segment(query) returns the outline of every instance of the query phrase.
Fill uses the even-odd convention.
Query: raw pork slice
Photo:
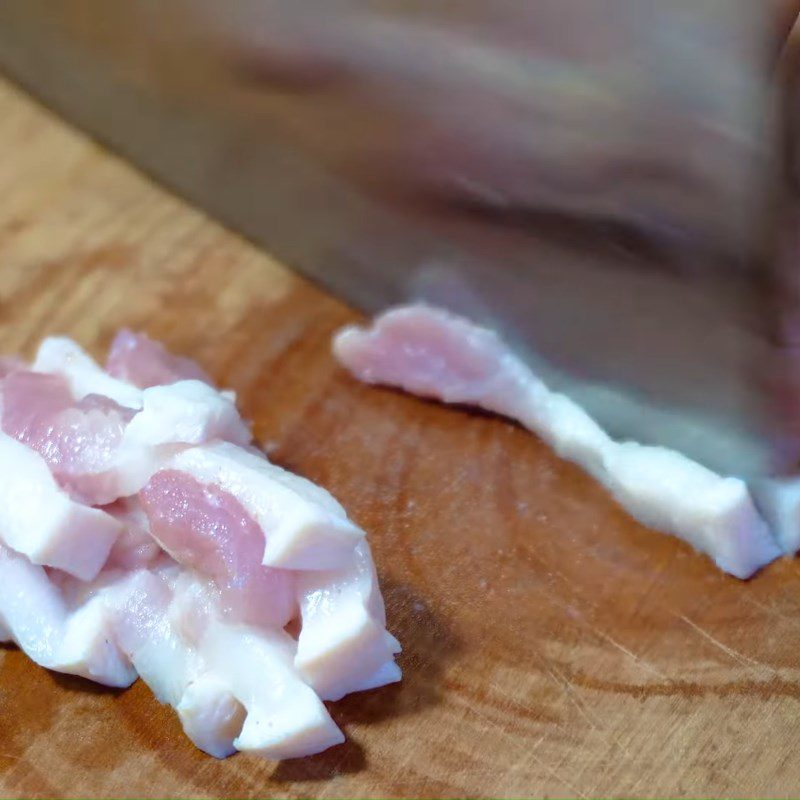
[[[38,453],[5,434],[0,432],[0,463],[4,477],[0,482],[0,540],[13,550],[25,556],[34,564],[44,565],[64,570],[84,580],[90,580],[95,577],[103,565],[121,529],[120,524],[111,516],[102,511],[75,502],[58,486],[45,461]]]
[[[233,496],[258,525],[265,539],[263,561],[265,565],[290,569],[324,569],[343,566],[352,561],[355,546],[363,537],[363,532],[349,521],[344,510],[329,493],[307,480],[284,470],[252,452],[223,441],[181,451],[169,462],[168,467],[189,474],[202,484],[213,484]]]
[[[248,426],[242,420],[233,401],[227,396],[201,381],[187,379],[144,389],[142,393],[142,411],[134,416],[125,429],[124,446],[157,446],[177,443],[195,445],[218,439],[245,446],[251,442],[252,435]]]
[[[182,447],[220,439],[246,445],[252,440],[249,428],[242,420],[232,400],[207,384],[196,380],[183,380],[164,386],[155,386],[139,392],[141,411],[128,408],[103,395],[90,394],[78,399],[65,375],[66,366],[52,358],[47,365],[56,372],[47,373],[18,368],[6,376],[0,385],[2,401],[2,430],[37,451],[46,461],[58,483],[75,499],[90,505],[104,505],[138,492],[162,464]]]
[[[233,495],[213,483],[202,484],[185,472],[169,469],[157,472],[139,495],[149,520],[151,535],[177,562],[211,578],[221,593],[226,610],[241,621],[262,623],[282,629],[295,615],[293,576],[289,571],[266,567],[262,563],[265,544],[262,531]]]
[[[0,545],[0,625],[4,630],[4,639],[14,641],[33,659],[47,668],[88,678],[110,686],[125,687],[135,680],[136,674],[129,662],[112,640],[109,607],[111,588],[102,587],[75,609],[69,608],[58,587],[51,582],[43,568],[33,564],[24,557]]]
[[[720,476],[676,452],[658,447],[612,440],[578,405],[563,395],[550,391],[492,332],[449,313],[422,304],[390,310],[377,318],[369,329],[350,327],[339,333],[334,342],[334,354],[359,380],[401,388],[413,393],[451,403],[471,404],[519,421],[551,445],[558,454],[582,466],[609,489],[616,499],[639,521],[662,532],[676,535],[713,559],[721,569],[744,579],[782,553],[754,504],[746,484],[737,478]]]
[[[52,337],[42,340],[32,367],[34,371],[62,375],[66,378],[76,400],[80,400],[89,395],[96,395],[108,398],[122,406],[134,409],[140,409],[142,405],[141,391],[131,384],[113,377],[102,369],[79,345],[66,337]]]
[[[354,560],[346,567],[338,570],[302,572],[297,575],[297,589],[302,621],[295,663],[303,676],[324,700],[337,700],[346,694],[401,680],[400,671],[393,656],[400,651],[399,642],[385,630],[385,613],[376,573],[367,542],[362,540],[357,546]]]
[[[108,374],[142,389],[160,385],[165,385],[182,380],[198,380],[213,386],[212,381],[205,371],[192,360],[171,354],[161,343],[153,340],[143,334],[124,329],[118,332],[111,345],[106,364]]]
[[[118,485],[119,450],[125,430],[135,412],[104,396],[92,394],[75,401],[68,383],[63,375],[20,370],[7,376],[2,382],[2,430],[38,452],[45,460],[57,481],[74,498],[90,504],[102,504],[112,501],[121,495]]]
[[[204,751],[219,758],[240,750],[275,759],[308,756],[344,740],[322,701],[400,680],[397,641],[388,633],[376,572],[364,535],[327,491],[270,463],[252,443],[251,431],[236,409],[234,393],[216,389],[202,369],[141,335],[123,331],[114,342],[107,373],[75,343],[62,337],[44,340],[32,367],[15,360],[0,361],[0,464],[4,466],[0,492],[0,640],[13,641],[42,666],[124,688],[140,675],[159,700],[174,707],[189,738]]]
[[[175,707],[187,733],[200,748],[219,758],[240,749],[276,759],[312,754],[344,740],[319,698],[293,669],[294,641],[279,628],[255,627],[222,621],[216,603],[216,595],[205,581],[172,565],[159,570],[135,574],[130,591],[120,610],[119,637],[122,648],[159,700]]]

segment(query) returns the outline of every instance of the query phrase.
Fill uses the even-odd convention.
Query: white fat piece
[[[216,758],[224,758],[237,752],[234,741],[239,735],[246,716],[246,710],[230,691],[225,683],[212,673],[205,672],[194,679],[187,687],[175,709],[178,714],[185,733],[199,749]]]
[[[48,337],[42,341],[32,366],[33,371],[61,375],[66,379],[76,400],[80,400],[92,393],[110,398],[122,406],[133,409],[142,409],[142,391],[130,383],[112,377],[106,372],[74,341],[65,337]]]
[[[250,430],[242,420],[234,404],[220,392],[198,380],[187,380],[153,387],[142,390],[142,408],[127,425],[115,460],[118,496],[130,496],[139,492],[156,472],[177,452],[187,447],[221,439],[243,445],[249,444],[252,438]]]
[[[551,394],[538,433],[563,457],[581,466],[607,488],[615,498],[635,519],[656,530],[677,536],[712,558],[722,570],[744,579],[781,554],[767,524],[757,511],[745,482],[737,478],[722,476],[673,450],[630,442],[617,442],[608,437],[583,409],[563,395]]]
[[[241,731],[233,743],[236,749],[274,759],[286,759],[315,754],[344,741],[344,736],[332,720],[317,694],[301,678],[294,667],[294,641],[282,631],[257,630],[243,626],[232,626],[217,622],[211,624],[203,636],[201,650],[213,672],[244,707],[246,715]]]
[[[385,630],[385,613],[374,565],[367,541],[362,541],[357,545],[350,565],[336,570],[298,573],[296,582],[302,621],[295,664],[302,675],[324,700],[336,700],[351,692],[363,690],[401,680],[401,670],[394,661],[394,655],[400,652],[399,642]]]
[[[679,453],[662,448],[612,440],[582,408],[565,396],[551,391],[491,332],[444,311],[420,305],[394,309],[378,317],[370,329],[346,328],[334,340],[334,355],[357,377],[369,383],[389,385],[446,402],[471,404],[518,420],[552,446],[559,455],[579,465],[604,485],[635,519],[659,531],[677,536],[712,558],[722,570],[744,579],[782,553],[754,504],[747,485],[740,479],[718,475]]]
[[[83,677],[112,687],[127,687],[136,679],[136,673],[129,661],[115,644],[112,631],[116,587],[103,587],[74,609],[68,608],[60,591],[50,580],[42,567],[31,564],[26,558],[0,545],[0,582],[4,586],[0,596],[0,623],[6,634],[4,638],[13,640],[32,660],[46,668]]]
[[[241,419],[234,402],[212,387],[200,380],[185,380],[166,385],[150,387],[142,391],[142,409],[131,421],[126,428],[122,446],[153,447],[174,444],[196,445],[218,439],[246,446],[252,439],[251,432]]]
[[[195,651],[184,642],[170,612],[175,580],[181,573],[177,565],[164,570],[140,570],[132,574],[124,604],[120,605],[115,634],[121,647],[160,702],[174,706],[178,705],[188,685],[204,671],[204,665]]]
[[[364,532],[348,520],[344,510],[328,492],[305,479],[281,469],[264,458],[229,443],[216,442],[182,451],[167,462],[166,468],[184,471],[201,483],[214,485],[234,496],[262,529],[266,541],[263,562],[267,566],[298,570],[331,568],[345,565],[351,559],[355,545],[364,538]]]
[[[37,453],[6,434],[0,432],[0,463],[3,467],[3,479],[0,483],[0,539],[10,548],[26,556],[32,563],[58,568],[84,580],[91,580],[97,575],[121,529],[120,523],[103,511],[85,506],[73,501],[57,484],[43,458]]]

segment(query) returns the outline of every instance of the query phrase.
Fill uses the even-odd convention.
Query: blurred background
[[[462,0],[432,4],[415,0],[276,0],[131,2],[8,0],[0,6],[0,67],[39,97],[155,176],[365,312],[415,298],[446,306],[497,328],[551,383],[575,396],[614,434],[677,447],[718,470],[751,476],[795,469],[800,451],[800,390],[794,345],[798,300],[792,252],[793,126],[793,58],[787,45],[797,8],[787,0],[536,0]]]

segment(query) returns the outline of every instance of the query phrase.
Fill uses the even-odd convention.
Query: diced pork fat
[[[138,492],[156,470],[174,453],[183,447],[217,439],[232,441],[244,445],[251,441],[250,431],[241,419],[233,402],[208,385],[194,380],[154,387],[141,392],[142,410],[137,412],[103,396],[92,394],[75,401],[65,375],[18,370],[11,373],[2,382],[2,430],[37,451],[47,462],[58,483],[75,499],[90,505],[104,505]]]
[[[314,754],[344,741],[344,737],[333,721],[317,694],[303,681],[294,668],[295,643],[284,631],[230,626],[216,622],[204,634],[200,646],[211,667],[245,708],[247,713],[242,729],[233,743],[236,749],[274,759],[285,759]]]
[[[123,618],[120,641],[136,668],[160,700],[176,707],[186,732],[199,748],[220,757],[239,749],[276,759],[312,754],[343,741],[343,737],[314,691],[304,683],[293,667],[295,644],[283,631],[227,623],[220,618],[215,593],[189,572],[168,568],[158,573],[141,573]]]
[[[339,333],[334,342],[334,354],[356,377],[368,383],[388,385],[451,403],[470,404],[516,419],[551,445],[559,455],[580,465],[601,482],[636,519],[663,532],[673,534],[710,556],[722,570],[744,579],[780,555],[781,551],[754,505],[748,487],[741,479],[720,476],[678,453],[659,447],[613,441],[573,400],[551,391],[491,332],[444,311],[421,305],[393,309],[378,317],[369,329],[347,328]]]

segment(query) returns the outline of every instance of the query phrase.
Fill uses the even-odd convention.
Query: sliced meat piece
[[[302,621],[295,664],[302,675],[324,700],[337,700],[346,694],[401,680],[401,672],[393,658],[401,649],[398,641],[385,630],[385,613],[374,565],[367,541],[357,544],[350,566],[335,570],[298,573],[296,581]]]
[[[46,668],[77,675],[111,686],[126,687],[136,679],[136,673],[128,660],[115,644],[111,632],[112,620],[113,588],[103,587],[73,610],[68,608],[57,586],[53,584],[43,568],[32,564],[24,557],[0,544],[0,583],[3,587],[0,597],[0,625],[6,632],[5,638],[13,640],[34,661]]]
[[[363,532],[350,522],[341,506],[323,489],[268,462],[251,444],[251,433],[236,411],[233,394],[216,390],[184,365],[148,340],[122,336],[117,363],[144,385],[157,373],[161,383],[140,388],[103,372],[83,350],[65,338],[45,340],[32,370],[16,364],[0,372],[0,465],[6,464],[0,504],[0,639],[15,641],[44,666],[117,686],[129,685],[138,672],[161,702],[172,704],[193,743],[219,758],[241,749],[273,758],[304,757],[344,740],[322,702],[299,669],[301,662],[330,697],[400,678],[392,657],[399,646],[385,630],[383,606]],[[287,623],[300,624],[298,601],[303,602],[305,660],[298,657],[298,642],[283,630]],[[334,673],[326,684],[319,671],[329,667]],[[298,574],[306,581],[301,592],[295,587]]]
[[[159,385],[164,385],[184,380],[197,380],[213,386],[213,381],[199,365],[190,359],[174,355],[168,352],[162,344],[141,333],[135,333],[125,328],[118,332],[111,345],[106,364],[106,370],[112,376],[143,389]]]
[[[170,607],[173,597],[173,586],[181,570],[176,566],[158,570],[139,570],[131,574],[128,583],[129,590],[118,608],[115,632],[118,643],[160,702],[176,706],[180,701],[187,687],[205,668],[196,652],[184,642],[170,616]]]
[[[185,472],[201,484],[216,486],[233,496],[258,525],[265,540],[263,563],[268,566],[299,570],[333,568],[347,564],[357,543],[363,539],[364,533],[347,519],[346,513],[334,498],[322,488],[269,462],[263,457],[228,443],[218,442],[185,450],[172,457],[166,468]]]
[[[224,682],[211,672],[206,672],[196,678],[189,684],[176,708],[185,733],[199,749],[217,758],[224,758],[236,752],[234,742],[241,732],[246,715],[245,707],[235,698]]]
[[[118,453],[125,429],[135,412],[99,395],[89,395],[78,401],[73,400],[67,380],[62,375],[38,373],[29,371],[17,371],[4,378],[2,385],[3,408],[2,430],[38,452],[45,460],[57,481],[75,499],[88,504],[104,504],[120,496],[118,473]]]
[[[347,328],[336,337],[333,350],[340,362],[362,381],[393,386],[446,402],[471,404],[517,419],[551,445],[560,455],[579,464],[599,480],[636,519],[663,532],[675,535],[712,557],[723,570],[743,579],[780,555],[780,550],[754,505],[746,484],[739,479],[720,476],[678,453],[661,448],[613,441],[582,409],[565,396],[551,392],[493,333],[444,311],[418,305],[392,310],[378,317],[370,329]]]
[[[152,566],[162,552],[161,547],[151,535],[148,518],[138,497],[129,497],[118,500],[110,505],[106,506],[102,509],[119,521],[123,527],[121,532],[111,549],[104,568],[131,571]]]
[[[214,591],[190,572],[169,567],[157,572],[141,572],[135,576],[135,586],[120,621],[119,640],[143,678],[160,700],[176,707],[186,732],[199,748],[220,757],[239,749],[278,759],[312,754],[344,740],[317,695],[304,683],[293,667],[295,643],[284,633],[221,621]]]
[[[141,502],[149,520],[151,534],[176,561],[211,578],[220,590],[226,611],[238,620],[283,628],[295,614],[296,607],[291,572],[262,565],[265,542],[262,531],[236,498],[214,484],[202,484],[185,472],[174,470],[165,470],[155,474],[140,494]]]
[[[274,759],[286,759],[315,754],[344,741],[344,736],[335,724],[318,696],[300,677],[294,667],[295,642],[282,631],[223,625],[217,622],[210,625],[201,642],[201,651],[215,674],[229,687],[230,691],[246,709],[247,714],[240,733],[233,743],[236,749]]]
[[[174,597],[174,588],[180,572],[177,568],[168,567],[162,570],[151,571],[139,570],[130,577],[130,590],[124,603],[120,605],[115,633],[122,648],[159,701],[176,709],[186,734],[198,747],[218,759],[236,752],[233,742],[241,727],[236,724],[243,716],[243,712],[226,687],[209,674],[208,665],[195,646],[185,640],[171,607]]]
[[[105,562],[114,542],[121,531],[121,524],[105,512],[76,503],[58,486],[43,458],[37,453],[6,434],[0,432],[0,462],[4,476],[0,484],[0,539],[10,548],[28,557],[31,562],[64,570],[84,580],[92,580]]]
[[[536,426],[549,393],[543,383],[518,359],[508,350],[496,334],[453,315],[425,306],[417,305],[392,310],[378,316],[370,329],[347,327],[337,334],[333,347],[337,359],[362,382],[398,387],[411,393],[450,403],[474,405],[517,420],[530,427]]]
[[[2,430],[40,453],[47,462],[57,481],[75,499],[90,505],[106,505],[117,499],[137,493],[160,465],[181,447],[222,438],[247,445],[251,440],[250,431],[242,421],[233,402],[211,387],[198,381],[182,381],[168,386],[146,389],[141,393],[143,408],[138,412],[120,405],[110,398],[92,394],[75,401],[65,375],[20,370],[12,372],[2,382]]]
[[[125,432],[125,441],[127,446],[157,446],[177,443],[195,445],[218,439],[248,446],[252,439],[251,431],[241,418],[233,401],[209,385],[196,380],[183,380],[164,386],[153,386],[142,391],[143,409],[132,419]]]
[[[129,408],[139,410],[142,406],[141,391],[133,385],[113,377],[102,369],[77,343],[65,337],[50,337],[42,340],[32,367],[33,371],[63,375],[68,382],[72,396],[78,401],[89,395],[98,395],[109,398],[120,405]]]

